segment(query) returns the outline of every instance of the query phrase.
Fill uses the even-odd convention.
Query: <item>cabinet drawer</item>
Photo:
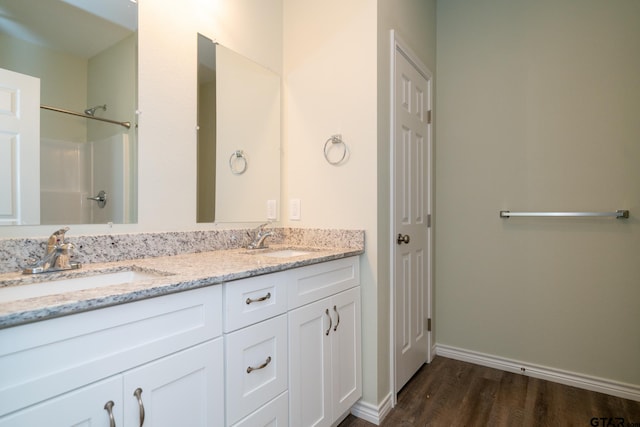
[[[276,398],[237,423],[232,426],[234,427],[261,427],[284,426],[288,426],[288,392],[285,392]]]
[[[225,336],[226,408],[226,424],[231,425],[237,422],[286,390],[288,383],[287,326],[286,315],[282,315],[234,332]]]
[[[224,309],[224,332],[227,333],[278,315],[284,313],[287,308],[286,277],[286,272],[258,276],[240,280],[228,282],[223,285]]]
[[[221,335],[222,329],[221,300],[221,286],[212,286],[194,290],[130,303],[0,330],[0,415],[25,407],[51,397],[82,386]]]
[[[346,258],[308,266],[291,270],[290,283],[288,286],[288,306],[290,310],[320,299],[324,298],[353,287],[360,284],[359,267],[359,257],[350,257]]]

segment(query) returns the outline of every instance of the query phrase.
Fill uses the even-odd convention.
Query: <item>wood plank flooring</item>
[[[397,406],[389,413],[381,425],[385,427],[424,426],[536,426],[611,426],[640,427],[640,402],[624,399],[508,372],[436,356],[430,365],[424,365],[399,394]],[[338,427],[371,427],[373,424],[349,415]]]

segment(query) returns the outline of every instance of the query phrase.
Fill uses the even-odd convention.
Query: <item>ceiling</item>
[[[120,41],[137,29],[137,3],[131,0],[113,0],[98,2],[89,2],[81,0],[0,0],[0,32],[25,41],[85,58],[89,58]],[[93,8],[90,12],[89,5]]]

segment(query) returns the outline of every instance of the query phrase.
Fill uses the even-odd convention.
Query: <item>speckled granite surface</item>
[[[248,241],[247,230],[225,230],[149,233],[115,234],[80,236],[74,235],[72,229],[66,233],[66,241],[73,243],[76,247],[75,253],[72,259],[84,264],[100,262],[107,262],[201,252],[239,248],[245,246]],[[0,239],[0,273],[20,270],[26,264],[29,258],[40,258],[45,251],[47,238],[40,239]],[[281,235],[282,229],[274,229],[274,235],[269,241],[277,244],[282,241]]]
[[[75,236],[72,229],[66,234],[66,240],[74,244],[77,248],[72,259],[83,264],[126,260],[241,248],[246,246],[249,240],[246,228],[225,230],[149,233],[115,234],[83,236]],[[284,244],[319,247],[343,247],[348,248],[364,246],[364,232],[359,230],[273,228],[273,235],[268,238],[269,244]],[[39,239],[30,238],[22,239],[0,239],[0,273],[18,271],[26,265],[29,258],[40,258],[45,252],[47,237]]]
[[[85,263],[81,269],[42,275],[22,275],[15,264],[11,272],[0,274],[0,329],[16,325],[166,294],[284,270],[364,253],[364,231],[353,230],[278,229],[269,249],[249,251],[243,248],[246,230],[229,230],[212,232],[158,233],[75,237],[69,234],[67,240],[75,244],[79,253],[72,259]],[[27,298],[15,298],[10,288],[34,285],[42,281],[87,276],[125,270],[147,271],[156,273],[157,277],[128,283]],[[0,239],[0,261],[4,264],[11,253],[15,260],[15,250],[19,248],[26,258],[44,251],[44,240],[28,239]],[[273,258],[266,253],[285,248],[305,249],[307,254],[285,258]],[[17,247],[20,240],[28,246],[30,251]]]

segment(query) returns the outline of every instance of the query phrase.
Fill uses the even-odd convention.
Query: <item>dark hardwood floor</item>
[[[389,413],[381,425],[385,427],[410,426],[536,426],[598,426],[640,427],[640,402],[615,397],[521,375],[436,356],[431,364],[423,366],[399,394],[397,406]],[[349,415],[338,427],[369,427],[373,424]]]

